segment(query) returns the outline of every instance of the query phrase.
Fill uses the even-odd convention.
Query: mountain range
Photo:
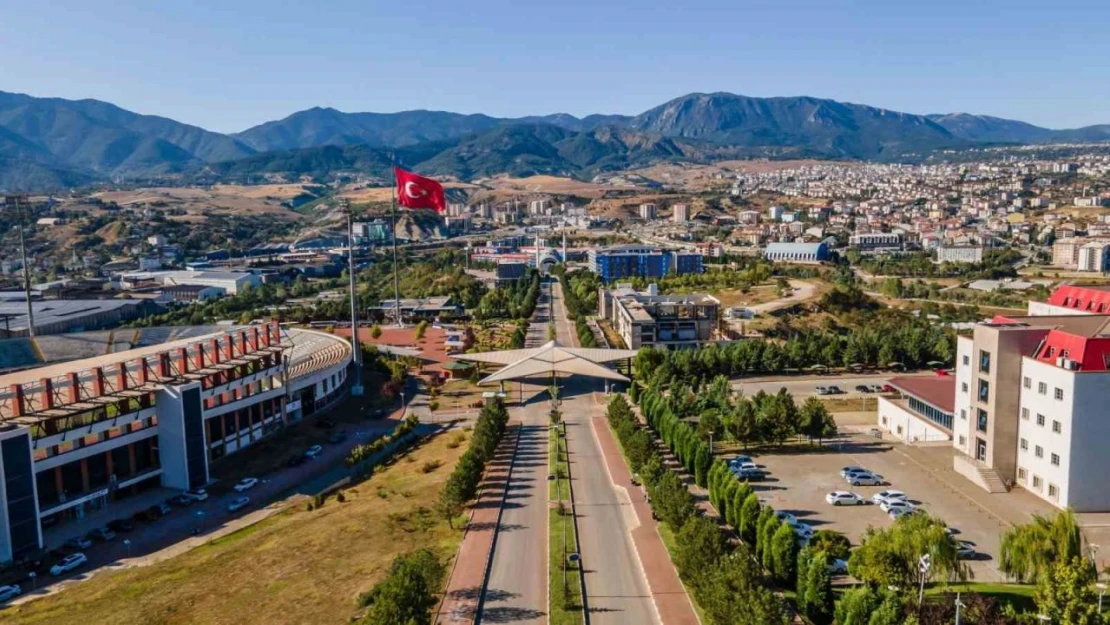
[[[261,174],[322,177],[349,171],[381,175],[388,171],[391,156],[423,173],[471,178],[502,173],[518,175],[541,173],[588,177],[600,172],[670,160],[703,161],[761,156],[773,158],[804,157],[897,161],[922,156],[936,150],[987,144],[1023,144],[1110,141],[1110,124],[1067,130],[1048,129],[1017,121],[967,113],[917,115],[811,97],[756,98],[726,93],[688,94],[636,115],[591,115],[581,118],[565,114],[512,118],[424,110],[393,113],[347,113],[329,108],[313,108],[233,134],[221,134],[162,117],[138,114],[98,100],[69,100],[0,92],[0,190],[51,190],[106,182],[215,177],[248,178]]]

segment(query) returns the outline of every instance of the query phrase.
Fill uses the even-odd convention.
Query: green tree
[[[394,560],[388,575],[368,593],[362,597],[361,603],[369,608],[363,622],[367,625],[393,625],[399,623],[407,625],[426,625],[431,623],[430,610],[436,605],[438,593],[446,573],[445,568],[430,550],[423,549],[401,556]]]
[[[731,494],[731,502],[728,508],[729,517],[727,521],[730,526],[740,532],[743,525],[743,507],[748,498],[755,493],[752,488],[746,481],[738,484]]]
[[[1070,625],[1096,625],[1104,622],[1098,611],[1098,599],[1092,587],[1096,579],[1093,567],[1080,556],[1054,561],[1041,578],[1035,596],[1036,604],[1039,612],[1050,617],[1052,622]]]
[[[822,529],[815,532],[808,545],[813,551],[823,551],[827,554],[829,558],[844,559],[848,558],[850,554],[850,541],[845,535],[835,531]]]
[[[695,483],[700,487],[705,487],[707,484],[707,478],[708,472],[712,464],[712,459],[706,446],[702,444],[698,444],[694,462],[695,468]]]
[[[815,397],[809,397],[803,404],[800,410],[799,423],[799,431],[811,440],[816,439],[820,440],[835,435],[836,431],[835,422],[823,403]]]
[[[698,593],[699,603],[713,624],[786,625],[789,621],[783,602],[771,591],[760,584],[761,574],[752,558],[751,551],[744,545],[740,545],[731,557],[723,558],[718,566],[711,571]]]
[[[970,576],[970,571],[966,564],[957,558],[954,544],[947,534],[945,523],[924,513],[901,516],[891,527],[884,529],[868,528],[862,537],[860,547],[852,552],[849,564],[851,574],[861,581],[883,587],[894,585],[903,588],[915,587],[920,580],[918,561],[921,555],[929,554],[932,561],[926,581],[955,578],[963,581]]]
[[[699,586],[702,576],[716,567],[719,561],[726,552],[727,547],[724,535],[713,521],[703,516],[695,516],[688,518],[676,535],[675,540],[676,546],[675,565],[682,578]]]
[[[756,544],[757,532],[761,514],[760,503],[757,495],[753,491],[743,502],[740,509],[740,524],[738,528],[739,533],[742,540],[754,549]]]
[[[797,539],[791,526],[783,521],[772,535],[771,544],[771,570],[781,585],[793,585],[796,581],[797,547]]]
[[[728,431],[733,438],[747,449],[749,444],[757,441],[758,433],[756,412],[751,401],[742,398],[737,404],[730,418]]]
[[[764,554],[769,551],[770,540],[774,530],[777,529],[778,521],[771,506],[761,506],[757,519],[753,544],[755,553],[758,560],[765,568],[769,568]]]
[[[1032,522],[1014,526],[1004,532],[1001,539],[999,568],[1005,574],[1021,582],[1030,581],[1036,583],[1046,576],[1055,562],[1066,561],[1082,556],[1082,536],[1078,521],[1071,510],[1064,510],[1051,517],[1034,515]]]
[[[805,603],[804,611],[811,621],[820,625],[830,622],[833,614],[834,600],[831,575],[828,570],[828,555],[822,551],[814,551],[812,556],[806,563],[806,568],[801,568],[802,558],[799,558],[798,580],[799,594],[799,603]],[[804,589],[804,601],[801,595]]]

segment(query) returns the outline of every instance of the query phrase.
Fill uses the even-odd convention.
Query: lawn
[[[568,506],[565,514],[561,514],[559,508],[550,508],[549,513],[549,597],[550,625],[575,625],[583,623],[580,571],[577,563],[566,562],[563,549],[564,531],[568,552],[573,552],[576,544],[574,523]],[[563,567],[566,563],[565,585]]]
[[[1026,612],[1035,613],[1036,609],[1034,601],[1035,586],[1031,585],[991,583],[967,583],[965,584],[953,584],[946,586],[934,586],[926,589],[926,595],[941,595],[946,593],[967,592],[972,592],[995,598],[1003,605],[1010,604],[1019,612]]]
[[[302,499],[263,522],[175,558],[151,566],[97,575],[92,581],[73,586],[57,594],[0,613],[6,625],[35,623],[97,625],[148,623],[170,624],[185,623],[345,623],[357,611],[356,598],[380,580],[395,556],[418,547],[434,547],[446,560],[454,555],[462,536],[430,512],[441,488],[466,445],[451,446],[454,436],[447,434],[433,438],[374,475],[370,480],[344,491],[344,504],[332,498],[320,509],[308,512]],[[434,459],[444,463],[426,474],[420,468]]]

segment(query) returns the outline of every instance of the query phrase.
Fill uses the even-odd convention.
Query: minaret
[[[567,262],[567,240],[565,228],[562,233],[562,259],[561,259],[564,264]]]

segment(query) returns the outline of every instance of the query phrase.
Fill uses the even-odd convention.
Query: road
[[[659,623],[649,587],[644,576],[640,559],[632,543],[631,530],[639,525],[626,491],[614,487],[602,456],[600,447],[590,424],[591,416],[602,414],[603,406],[595,400],[595,392],[601,389],[599,381],[582,378],[567,378],[564,382],[562,411],[567,433],[567,440],[585,580],[587,601],[590,611],[590,622],[595,625],[636,623],[640,624]],[[552,306],[555,316],[558,341],[573,346],[573,332],[562,303],[560,286],[556,283],[552,288]]]
[[[772,301],[747,307],[756,314],[765,314],[800,303],[807,301],[813,298],[816,293],[816,286],[810,283],[792,279],[789,283],[793,290],[792,295]]]

